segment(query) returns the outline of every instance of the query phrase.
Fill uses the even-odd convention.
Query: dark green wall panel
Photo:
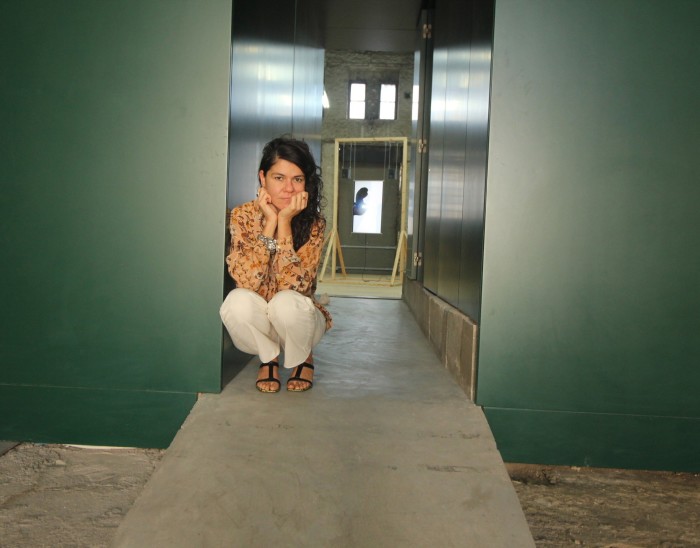
[[[496,439],[499,451],[506,462],[515,462],[598,467],[700,472],[700,438],[697,434],[700,428],[700,419],[635,415],[558,412],[494,408],[485,407],[484,410],[490,427]]]
[[[484,274],[477,399],[486,408],[581,413],[615,422],[614,415],[649,417],[649,422],[639,419],[630,436],[621,436],[630,449],[657,430],[655,424],[683,424],[669,428],[665,440],[680,445],[687,443],[680,433],[700,435],[697,419],[700,415],[700,335],[700,219],[698,215],[700,158],[700,43],[697,39],[700,6],[697,2],[605,1],[520,2],[500,0],[496,5],[485,241]],[[498,425],[499,443],[512,448],[512,439],[521,439],[519,421]],[[576,446],[577,430],[555,429],[550,434],[564,436],[556,449],[565,456],[567,443]],[[665,447],[651,444],[645,447],[651,467]],[[629,465],[644,466],[644,458],[631,459]],[[609,439],[611,457],[619,441]]]
[[[230,55],[231,1],[173,2],[162,0],[104,1],[4,1],[0,9],[0,60],[3,70],[0,110],[3,128],[1,146],[0,250],[4,266],[0,278],[0,296],[3,308],[0,383],[11,385],[77,387],[132,391],[139,390],[189,392],[220,390],[221,328],[217,312],[222,296]]]
[[[29,386],[0,386],[0,415],[2,419],[1,439],[21,440],[31,442],[167,448],[196,401],[196,395],[191,393],[130,391],[61,388]]]

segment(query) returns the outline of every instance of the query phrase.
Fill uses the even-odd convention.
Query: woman
[[[368,189],[365,187],[361,187],[356,194],[355,201],[353,205],[353,215],[357,215],[360,216],[365,214],[367,207],[365,200],[368,195]]]
[[[316,276],[323,244],[325,220],[321,214],[322,182],[317,165],[306,143],[297,139],[282,137],[270,141],[264,147],[258,175],[260,186],[256,199],[233,209],[230,218],[231,244],[227,262],[229,272],[237,286],[228,295],[220,308],[220,315],[236,347],[246,353],[258,355],[262,361],[255,386],[262,392],[276,392],[280,391],[279,368],[280,351],[284,349],[284,367],[293,370],[287,384],[288,391],[306,391],[312,387],[314,370],[312,349],[332,325],[332,319],[327,310],[313,299],[316,287]]]

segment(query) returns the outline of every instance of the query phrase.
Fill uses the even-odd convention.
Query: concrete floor
[[[114,547],[168,546],[173,547],[291,546],[328,547],[535,547],[514,489],[481,410],[468,400],[441,364],[402,300],[332,298],[329,306],[336,324],[315,350],[317,369],[314,388],[305,393],[260,394],[254,387],[258,362],[251,362],[217,395],[203,394],[141,494],[117,531]]]

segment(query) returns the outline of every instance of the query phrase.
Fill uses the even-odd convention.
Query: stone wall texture
[[[452,375],[468,397],[473,401],[475,397],[477,334],[478,327],[469,317],[428,291],[419,282],[404,277],[403,292],[403,298],[419,324],[423,332],[430,341],[436,353],[445,367]]]

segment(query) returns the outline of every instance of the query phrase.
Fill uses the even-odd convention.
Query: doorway
[[[405,269],[407,248],[406,232],[407,186],[405,178],[408,160],[408,141],[406,137],[380,138],[347,138],[335,140],[332,222],[325,255],[318,281],[328,289],[330,284],[344,284],[340,287],[329,288],[334,292],[352,293],[353,286],[363,286],[376,288],[386,286],[390,288],[400,287]],[[400,299],[401,291],[392,290],[380,293]]]
[[[374,267],[383,269],[385,279],[391,280],[398,249],[412,250],[417,240],[412,236],[420,230],[415,220],[421,201],[418,195],[421,159],[416,150],[420,135],[416,133],[417,117],[424,107],[429,88],[416,72],[427,43],[421,20],[426,4],[424,0],[360,0],[350,3],[345,0],[271,0],[265,3],[237,3],[233,12],[231,60],[231,83],[227,209],[251,200],[256,196],[258,163],[264,144],[277,135],[290,134],[307,141],[322,171],[326,203],[323,212],[327,220],[326,236],[330,236],[335,228],[333,211],[335,178],[335,157],[340,145],[335,139],[376,139],[382,143],[400,136],[401,169],[368,180],[381,181],[381,193],[392,192],[395,196],[382,202],[397,209],[388,225],[382,218],[378,234],[394,234],[388,242],[376,241],[380,236],[376,233],[350,230],[341,245],[359,245],[356,251],[348,252],[352,268],[347,276],[364,277],[363,285],[345,289],[341,296],[392,298],[401,299],[402,293],[399,272],[413,274],[411,257],[399,255],[395,281],[377,288],[369,278]],[[362,119],[350,119],[349,110],[350,82],[366,83],[366,116]],[[395,119],[380,117],[382,84],[396,85]],[[224,336],[224,378],[234,374],[243,358],[233,354],[230,341]],[[354,188],[356,177],[345,177],[341,202],[347,212],[347,203],[362,187]],[[387,147],[387,155],[396,158],[398,145],[394,141]],[[319,279],[316,296],[322,298],[326,289]],[[269,13],[276,13],[277,24],[269,25]],[[323,280],[327,283],[331,273],[330,262]],[[338,223],[347,223],[340,214]],[[374,258],[375,253],[390,257]],[[331,255],[338,261],[331,245]],[[353,235],[361,242],[352,242]],[[402,230],[407,233],[401,241]]]

